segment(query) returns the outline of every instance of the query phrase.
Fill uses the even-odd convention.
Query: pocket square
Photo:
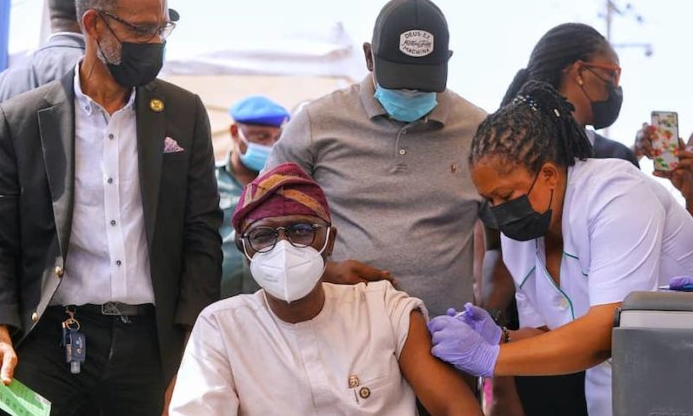
[[[177,143],[178,142],[170,137],[166,137],[164,141],[164,147],[163,152],[164,154],[182,152],[186,149],[184,149]]]

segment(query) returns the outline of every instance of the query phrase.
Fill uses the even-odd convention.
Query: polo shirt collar
[[[369,73],[360,84],[360,98],[363,106],[370,120],[379,116],[387,116],[387,113],[378,100],[374,97],[375,89],[372,73]],[[438,103],[432,111],[425,119],[445,125],[450,111],[451,100],[450,96],[451,92],[447,90],[437,94],[437,99]]]

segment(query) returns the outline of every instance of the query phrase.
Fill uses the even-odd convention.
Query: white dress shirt
[[[501,236],[503,259],[515,282],[519,318],[522,327],[540,327],[545,325],[550,329],[558,328],[586,314],[592,306],[621,302],[632,291],[652,291],[673,276],[693,273],[693,220],[666,190],[628,162],[617,159],[587,159],[569,168],[562,215],[563,253],[560,268],[560,285],[556,283],[546,269],[544,238],[522,242]],[[608,360],[586,371],[585,390],[589,416],[611,416],[611,362]]]
[[[78,63],[74,81],[75,103],[75,174],[73,220],[63,280],[51,303],[63,305],[102,304],[111,301],[133,304],[154,303],[140,187],[136,129],[135,94],[134,88],[126,105],[111,115],[81,91]]]
[[[352,415],[413,416],[417,414],[414,392],[401,374],[398,359],[408,337],[410,311],[418,309],[427,316],[422,302],[394,289],[389,282],[380,281],[367,284],[347,285],[322,284],[325,290],[325,305],[316,318],[292,325],[281,320],[269,309],[263,289],[252,295],[240,295],[220,301],[208,307],[200,314],[192,332],[178,374],[169,412],[170,416],[260,416],[273,415],[296,416],[348,416]]]

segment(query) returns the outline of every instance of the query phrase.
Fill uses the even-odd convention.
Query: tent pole
[[[9,32],[10,16],[11,0],[0,0],[0,71],[4,70],[8,66],[9,46]]]

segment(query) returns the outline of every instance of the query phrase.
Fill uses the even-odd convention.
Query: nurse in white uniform
[[[654,290],[671,276],[693,274],[693,219],[665,189],[627,162],[615,159],[589,159],[591,147],[583,129],[571,115],[572,107],[548,83],[530,82],[524,86],[515,100],[488,117],[480,126],[472,145],[470,158],[473,180],[479,193],[489,201],[502,233],[503,260],[514,279],[521,329],[513,332],[497,327],[485,311],[467,304],[464,314],[435,317],[429,324],[433,339],[433,354],[465,371],[484,377],[515,375],[557,375],[586,370],[585,393],[590,416],[612,415],[610,349],[614,313],[629,292]]]

